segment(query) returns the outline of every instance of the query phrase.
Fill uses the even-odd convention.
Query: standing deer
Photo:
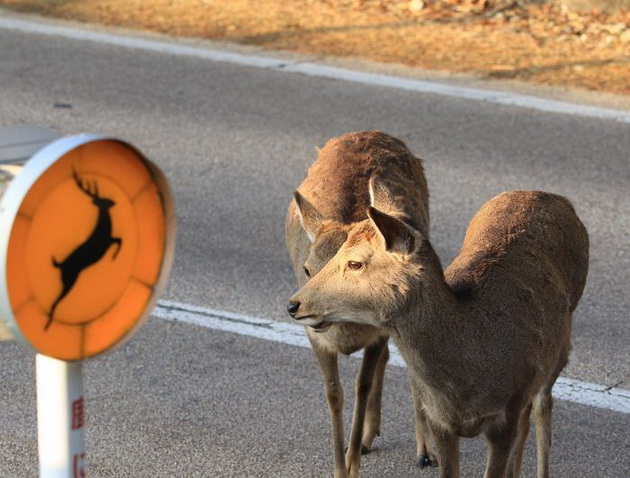
[[[370,131],[347,134],[331,140],[324,146],[289,205],[286,224],[286,243],[299,287],[303,286],[325,266],[345,241],[364,226],[370,204],[414,226],[426,236],[429,228],[428,191],[421,160],[413,156],[402,142],[381,132]],[[358,475],[361,455],[370,451],[374,438],[380,434],[380,417],[383,377],[389,354],[387,346],[388,333],[380,327],[353,323],[349,320],[358,314],[355,309],[343,324],[321,321],[305,329],[323,376],[326,396],[331,418],[335,478]],[[349,445],[344,458],[343,393],[339,377],[337,358],[340,353],[348,355],[364,348],[364,357],[355,385],[356,398]],[[420,406],[416,401],[416,434],[419,466],[436,465],[428,428]],[[394,191],[392,195],[385,195],[386,190]]]
[[[83,270],[102,259],[111,245],[118,245],[113,257],[115,259],[121,247],[122,239],[112,236],[112,224],[109,209],[116,204],[113,200],[99,196],[98,186],[95,181],[84,183],[75,170],[73,170],[73,177],[79,189],[91,198],[98,211],[98,215],[95,227],[89,237],[72,252],[67,258],[60,262],[56,261],[53,256],[52,260],[53,266],[61,270],[62,290],[52,305],[50,310],[45,328],[46,331],[53,320],[55,310],[59,303],[71,290]]]
[[[337,253],[290,301],[291,315],[301,323],[317,328],[324,324],[353,322],[382,328],[391,334],[409,368],[414,396],[422,403],[435,439],[442,478],[460,478],[458,437],[473,437],[483,432],[489,444],[485,478],[519,477],[532,408],[535,418],[539,478],[548,477],[552,421],[552,387],[568,359],[573,313],[582,294],[588,270],[589,244],[587,232],[567,199],[549,193],[533,191],[513,191],[499,195],[485,204],[469,225],[460,254],[445,272],[424,233],[414,225],[374,207],[368,207],[368,219],[357,224]]]

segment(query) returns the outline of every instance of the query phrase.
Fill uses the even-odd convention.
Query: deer
[[[429,195],[421,159],[414,157],[402,141],[379,131],[363,131],[350,133],[329,140],[319,152],[306,177],[295,192],[288,208],[286,219],[286,244],[298,285],[302,287],[321,271],[345,241],[366,222],[368,205],[373,204],[414,226],[425,235],[429,235]],[[324,381],[325,392],[331,423],[335,478],[357,477],[361,455],[370,452],[374,438],[380,435],[381,401],[384,372],[389,357],[388,335],[382,328],[369,324],[359,324],[348,321],[337,323],[323,321],[305,329]],[[355,400],[352,424],[347,453],[344,451],[343,392],[338,370],[338,354],[349,355],[362,349],[364,353],[361,366],[355,382]],[[437,466],[429,429],[419,403],[414,403],[418,467]],[[385,184],[394,192],[393,196],[385,195]],[[376,181],[379,187],[369,188],[368,183]]]
[[[49,328],[54,318],[54,314],[58,305],[72,289],[82,271],[101,260],[112,245],[118,246],[113,255],[113,260],[118,256],[122,243],[122,238],[112,237],[112,222],[109,210],[115,205],[114,200],[99,196],[98,184],[94,181],[85,183],[73,168],[73,178],[78,188],[91,199],[98,212],[96,223],[91,233],[87,239],[73,250],[63,261],[59,262],[53,256],[52,265],[61,270],[62,290],[53,303],[49,312],[45,330]]]
[[[435,441],[441,478],[460,478],[459,438],[483,434],[488,444],[485,478],[519,477],[532,411],[535,419],[538,478],[549,477],[552,424],[552,387],[567,362],[571,346],[572,315],[583,292],[588,271],[589,245],[588,232],[567,198],[542,191],[511,191],[500,194],[483,205],[469,225],[459,254],[445,271],[424,232],[414,225],[379,209],[377,204],[369,205],[366,219],[355,226],[334,257],[289,300],[289,313],[297,322],[316,328],[326,324],[356,323],[384,329],[392,337],[408,367],[415,400],[421,403]]]

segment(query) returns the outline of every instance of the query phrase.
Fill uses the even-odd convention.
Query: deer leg
[[[435,441],[436,448],[440,465],[439,474],[439,478],[461,478],[460,472],[459,455],[459,437],[455,434],[433,423],[432,422],[431,427]]]
[[[360,465],[361,449],[361,444],[366,412],[368,401],[372,387],[376,367],[387,345],[387,337],[365,348],[364,355],[361,367],[355,383],[355,400],[351,434],[348,449],[346,456],[346,464],[349,477],[357,477]]]
[[[508,470],[508,477],[513,478],[519,478],[521,474],[521,470],[524,450],[527,437],[529,433],[530,421],[530,416],[532,408],[531,404],[522,411],[518,427],[516,440],[510,456]]]
[[[58,305],[65,296],[67,295],[74,285],[78,277],[78,274],[64,274],[64,271],[62,271],[62,282],[63,286],[62,290],[60,294],[54,302],[51,307],[50,311],[48,315],[48,320],[45,326],[44,325],[44,330],[47,330],[51,324],[53,320],[55,311]]]
[[[387,345],[387,340],[384,340],[383,349],[374,371],[373,382],[371,390],[369,395],[366,413],[365,422],[361,444],[361,453],[366,454],[371,451],[373,440],[380,435],[381,412],[382,394],[383,385],[386,366],[389,359],[389,351]]]
[[[431,431],[425,416],[420,398],[414,393],[412,387],[412,396],[414,409],[415,435],[417,449],[416,466],[423,468],[430,466],[438,467],[438,461],[433,448],[432,441]]]
[[[552,437],[552,411],[553,401],[550,389],[544,389],[535,397],[533,406],[535,419],[536,431],[537,457],[537,478],[548,478],[550,471],[550,452]]]
[[[114,260],[117,256],[121,248],[122,243],[122,239],[120,238],[111,237],[111,243],[116,245],[117,247],[115,252],[114,253],[113,258]]]
[[[410,386],[414,409],[414,414],[415,436],[417,449],[416,466],[423,468],[430,466],[436,467],[439,465],[435,450],[433,446],[431,429],[423,408],[420,391],[415,388],[414,378],[409,374]]]
[[[334,459],[334,478],[347,478],[347,471],[345,461],[344,445],[343,412],[343,390],[339,379],[337,354],[329,351],[325,349],[312,340],[310,340],[323,377],[326,397],[331,420],[332,436]]]
[[[64,290],[57,298],[52,305],[50,311],[48,315],[48,319],[44,327],[44,330],[48,330],[49,327],[52,323],[54,316],[55,310],[60,301],[64,298],[68,291]]]
[[[503,422],[489,428],[485,434],[489,445],[488,450],[486,469],[484,476],[486,478],[505,478],[510,457],[516,437],[520,420],[521,414],[517,412],[516,414],[508,414]]]

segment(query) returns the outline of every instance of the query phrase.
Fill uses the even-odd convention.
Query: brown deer
[[[301,288],[326,265],[345,241],[364,225],[370,204],[410,224],[427,236],[429,227],[428,191],[421,160],[413,156],[402,142],[381,132],[368,131],[345,134],[326,143],[296,193],[288,209],[286,225],[286,242],[298,284]],[[370,451],[374,438],[380,434],[380,416],[383,376],[389,355],[387,332],[378,326],[356,324],[349,320],[358,314],[355,309],[343,324],[320,320],[314,327],[307,327],[306,331],[323,376],[326,396],[331,418],[335,478],[358,475],[361,455]],[[356,380],[354,413],[348,449],[344,458],[343,394],[338,371],[337,354],[351,354],[364,348],[363,362]],[[416,403],[416,434],[419,466],[436,465],[428,428],[420,406]]]
[[[460,437],[473,437],[483,432],[489,445],[485,477],[490,478],[519,477],[532,408],[535,416],[539,478],[549,476],[552,416],[552,387],[568,359],[573,313],[582,294],[588,270],[589,244],[587,232],[568,200],[555,194],[533,191],[513,191],[499,195],[485,204],[469,225],[460,254],[445,272],[424,233],[415,226],[374,207],[368,209],[368,219],[357,224],[337,253],[290,301],[291,315],[301,323],[317,328],[323,324],[351,322],[381,327],[392,336],[409,368],[413,393],[422,404],[435,439],[441,477],[458,478],[460,474],[458,446]]]
[[[78,188],[92,199],[92,203],[96,206],[98,213],[96,224],[90,236],[61,262],[52,259],[53,266],[61,270],[62,290],[52,305],[48,315],[48,320],[45,326],[46,331],[53,320],[56,308],[61,301],[70,291],[76,282],[81,272],[88,267],[101,260],[111,246],[116,244],[117,248],[112,257],[115,259],[122,245],[122,238],[112,237],[112,224],[109,209],[115,205],[114,201],[99,195],[97,182],[84,182],[79,176],[77,172],[73,170],[73,176]]]

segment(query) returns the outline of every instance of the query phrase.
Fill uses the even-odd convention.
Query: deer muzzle
[[[289,314],[292,318],[296,319],[296,315],[298,311],[301,304],[299,301],[289,301],[287,308],[287,310]]]
[[[330,324],[316,315],[310,315],[306,314],[302,315],[299,315],[301,305],[302,305],[300,301],[294,300],[290,300],[287,306],[287,311],[292,318],[297,321],[302,325],[308,326],[314,329],[321,329],[326,328]]]

